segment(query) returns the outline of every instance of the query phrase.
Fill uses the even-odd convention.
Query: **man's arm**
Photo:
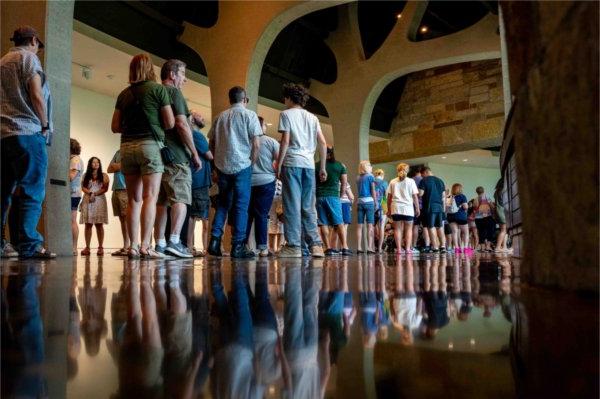
[[[187,121],[187,117],[184,115],[177,115],[175,118],[175,126],[178,134],[181,140],[191,153],[192,155],[192,163],[194,164],[195,170],[200,170],[202,166],[199,156],[194,144],[192,132]]]
[[[48,125],[48,120],[46,110],[46,106],[43,95],[42,86],[42,80],[40,75],[36,73],[36,74],[31,77],[28,83],[29,94],[30,98],[34,111],[38,117],[43,127]]]
[[[108,167],[107,170],[108,173],[112,173],[119,172],[121,169],[121,163],[119,162],[111,162]]]
[[[327,144],[323,134],[320,128],[317,132],[317,138],[319,147],[320,161],[320,170],[319,174],[321,181],[325,181],[327,178],[326,166],[327,148]]]
[[[341,190],[340,191],[340,197],[344,195],[345,193],[347,196],[347,189],[346,191],[347,183],[347,174],[342,174],[340,177]]]
[[[419,198],[418,194],[414,194],[413,197],[413,205],[415,209],[415,215],[417,218],[420,214],[419,202]]]
[[[254,136],[252,139],[251,159],[251,164],[255,164],[258,158],[260,144],[259,141],[259,136]]]
[[[374,201],[377,202],[377,197],[376,192],[375,183],[374,181],[370,183],[371,191],[371,195]]]
[[[119,109],[115,109],[113,115],[111,123],[111,129],[113,133],[121,133],[121,112]]]
[[[287,132],[282,132],[282,138],[280,144],[279,155],[277,161],[277,178],[280,179],[282,165],[286,155],[288,147],[289,147],[290,133],[286,131]]]

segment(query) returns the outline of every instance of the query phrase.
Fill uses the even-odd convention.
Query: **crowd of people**
[[[118,95],[111,123],[112,133],[120,134],[121,144],[105,170],[112,175],[112,212],[120,220],[123,245],[114,255],[132,258],[161,259],[168,255],[183,258],[211,255],[224,256],[222,241],[226,228],[230,229],[231,257],[245,259],[257,256],[301,257],[350,256],[355,253],[348,246],[348,226],[356,222],[357,254],[372,254],[385,251],[401,254],[486,251],[504,252],[508,251],[502,196],[502,181],[498,182],[493,202],[479,186],[476,197],[469,202],[457,182],[450,190],[427,166],[411,174],[409,164],[399,163],[396,177],[387,184],[382,170],[374,171],[368,159],[359,162],[355,197],[348,179],[347,167],[336,159],[333,147],[327,144],[317,117],[304,108],[309,98],[308,90],[300,84],[287,83],[283,87],[283,97],[286,109],[280,113],[278,128],[280,142],[267,135],[265,120],[246,107],[249,100],[243,87],[235,86],[228,91],[230,107],[215,118],[206,138],[203,134],[204,118],[198,112],[190,111],[181,90],[186,81],[186,64],[174,58],[162,65],[158,84],[150,57],[144,53],[133,57],[129,67],[129,86]],[[47,258],[56,256],[42,247],[43,240],[36,228],[41,212],[47,168],[46,144],[51,133],[51,103],[46,79],[36,54],[43,45],[34,29],[25,26],[14,32],[15,48],[2,58],[2,256]],[[73,255],[77,254],[79,224],[84,224],[85,246],[80,255],[89,255],[94,226],[98,243],[97,255],[104,255],[104,224],[108,224],[108,202],[105,195],[111,183],[98,157],[90,157],[84,170],[80,144],[72,138],[69,170]],[[20,216],[18,231],[10,241],[18,244],[18,251],[5,239],[4,230],[11,201]],[[201,223],[201,249],[196,249],[195,224]],[[209,228],[208,223],[211,206],[215,211]],[[356,219],[351,218],[354,201],[356,205]],[[501,231],[495,239],[497,223]]]

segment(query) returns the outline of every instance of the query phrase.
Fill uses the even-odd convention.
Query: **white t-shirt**
[[[414,180],[411,178],[406,177],[404,180],[400,181],[400,179],[396,178],[390,181],[386,194],[387,195],[392,194],[392,203],[387,205],[391,207],[391,213],[393,214],[409,216],[414,216],[414,206],[413,195],[418,194],[418,189]]]
[[[317,132],[321,131],[320,125],[317,117],[304,109],[300,108],[292,108],[281,112],[279,122],[278,130],[280,133],[289,132],[290,136],[289,145],[283,162],[283,166],[315,169],[314,159],[314,155],[317,145]]]

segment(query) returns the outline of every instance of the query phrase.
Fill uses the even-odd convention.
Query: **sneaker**
[[[330,256],[336,256],[338,254],[336,250],[334,249],[328,249],[324,251],[325,256],[329,257]]]
[[[260,250],[258,254],[261,257],[269,257],[273,255],[267,248]]]
[[[7,242],[0,250],[1,256],[3,258],[15,258],[19,256],[19,254],[12,245],[12,244]]]
[[[232,258],[243,259],[251,259],[255,257],[256,255],[254,252],[247,248],[245,244],[238,244],[234,245],[231,252],[231,256]]]
[[[341,255],[344,256],[351,256],[353,255],[353,251],[349,249],[342,249],[341,251]]]
[[[155,244],[155,251],[160,253],[165,254],[166,252],[167,246],[161,246],[157,244],[156,246]]]
[[[311,248],[311,256],[314,258],[321,258],[325,256],[323,249],[321,245],[313,245]]]
[[[419,254],[420,252],[417,248],[413,247],[412,249],[411,247],[411,253],[414,254]]]
[[[461,248],[455,248],[455,253],[462,253],[462,252]]]
[[[421,253],[432,253],[433,251],[431,247],[424,247],[421,251]]]
[[[302,252],[300,248],[298,247],[291,247],[287,245],[284,245],[281,250],[277,253],[277,256],[283,258],[301,258],[302,256]]]
[[[445,253],[447,252],[446,248],[442,246],[442,247],[439,248],[439,252],[441,253]]]
[[[167,253],[183,258],[193,258],[192,254],[187,247],[185,247],[181,242],[174,244],[176,243],[169,242],[165,248],[163,253]]]
[[[439,253],[440,251],[440,249],[434,248],[432,250],[431,248],[431,253]]]

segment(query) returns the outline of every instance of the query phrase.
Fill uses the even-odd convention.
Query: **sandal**
[[[99,256],[103,256],[104,254],[104,252],[103,247],[98,247],[97,254]]]
[[[128,255],[128,251],[124,248],[119,249],[119,250],[112,253],[111,252],[111,256],[126,256]]]
[[[81,252],[81,255],[84,256],[89,256],[91,252],[89,247],[84,248]]]
[[[201,250],[199,250],[193,249],[191,252],[193,257],[205,257],[206,255],[205,251]]]
[[[127,255],[129,259],[140,259],[140,252],[139,247],[135,246],[137,247],[130,247],[128,251],[127,250]]]
[[[147,248],[145,253],[140,249],[139,253],[141,259],[165,259],[166,257],[165,255],[149,247],[150,248]]]

